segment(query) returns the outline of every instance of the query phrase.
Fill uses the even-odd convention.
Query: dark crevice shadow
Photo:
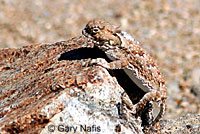
[[[93,48],[81,48],[77,49],[61,54],[61,55],[58,59],[58,61],[65,60],[78,60],[92,58],[92,59],[101,58],[105,58],[108,62],[109,60],[104,52],[99,50],[99,49],[95,47]]]
[[[116,77],[117,80],[120,85],[126,92],[130,98],[133,104],[134,104],[138,103],[140,99],[144,96],[145,92],[138,87],[128,76],[122,69],[119,69],[115,70],[109,70],[109,71],[111,75]]]

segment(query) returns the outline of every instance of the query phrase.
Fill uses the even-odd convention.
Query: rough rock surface
[[[119,119],[118,105],[121,101],[121,95],[123,91],[122,87],[118,84],[116,79],[109,74],[107,70],[99,67],[87,67],[84,65],[86,62],[88,57],[93,57],[99,53],[90,48],[94,45],[87,42],[85,38],[79,37],[70,40],[66,42],[60,42],[53,44],[42,44],[26,46],[19,49],[1,49],[0,52],[0,119],[0,133],[47,133],[55,130],[55,133],[66,131],[73,133],[76,131],[71,127],[77,128],[76,133],[84,132],[103,133],[114,133],[120,131],[127,133],[135,132],[134,128],[129,127],[128,121]],[[89,47],[87,48],[83,48],[77,49],[80,47]]]
[[[102,53],[94,49],[92,43],[88,42],[85,38],[79,37],[67,41],[58,42],[53,44],[41,44],[25,46],[25,47],[17,49],[1,49],[0,52],[0,131],[2,134],[7,133],[40,133],[44,134],[52,132],[57,133],[61,133],[65,132],[72,133],[99,133],[135,133],[142,130],[141,120],[129,115],[124,114],[130,119],[120,117],[119,105],[121,102],[121,95],[125,88],[130,96],[130,89],[127,87],[135,87],[127,80],[118,77],[122,76],[121,72],[110,72],[103,68],[93,66],[87,67],[87,59],[90,58],[103,57]],[[197,132],[199,128],[200,120],[199,116],[192,115],[190,116],[186,116],[177,120],[169,121],[161,121],[161,133]],[[135,89],[135,94],[132,94],[135,98],[134,104],[143,94]]]

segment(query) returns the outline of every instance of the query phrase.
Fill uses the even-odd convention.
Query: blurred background
[[[167,119],[175,118],[187,113],[196,113],[200,114],[200,0],[182,0],[178,1],[166,0],[151,0],[147,1],[141,0],[100,0],[96,1],[92,0],[58,0],[60,1],[47,0],[43,1],[39,0],[0,0],[0,48],[18,48],[27,45],[38,43],[53,43],[64,40],[67,40],[73,37],[81,35],[81,31],[88,21],[97,18],[106,20],[113,24],[121,26],[121,29],[130,33],[136,40],[140,41],[142,45],[156,60],[166,80],[168,91],[168,108],[165,117]]]

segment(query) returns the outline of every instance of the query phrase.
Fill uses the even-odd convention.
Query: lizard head
[[[96,45],[99,47],[103,45],[108,44],[111,46],[114,45],[112,46],[116,45],[120,45],[120,40],[118,36],[116,36],[118,35],[116,34],[121,32],[119,28],[119,26],[116,26],[112,25],[109,23],[102,20],[91,20],[93,21],[89,21],[85,28],[83,29],[82,34],[86,37],[92,40],[95,44]]]

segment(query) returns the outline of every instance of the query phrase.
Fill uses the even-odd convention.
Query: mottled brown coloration
[[[56,129],[59,124],[75,124],[74,127],[78,127],[77,131],[73,133],[88,133],[88,131],[79,130],[79,125],[86,126],[90,126],[94,125],[93,122],[100,122],[97,124],[101,129],[100,133],[113,133],[115,126],[119,126],[116,130],[125,133],[136,133],[143,130],[138,118],[137,120],[133,115],[134,124],[129,124],[128,120],[119,118],[118,110],[115,106],[121,101],[121,93],[123,90],[113,77],[103,68],[99,67],[85,67],[89,60],[94,54],[98,55],[99,50],[95,51],[93,43],[89,42],[87,38],[79,37],[68,40],[51,44],[30,45],[17,49],[0,49],[0,133],[3,134],[13,133],[28,134],[26,133],[35,134],[45,134],[50,133],[49,126],[54,125]],[[57,128],[53,133],[60,133]]]
[[[52,104],[55,98],[59,98],[59,92],[63,92],[64,88],[70,87],[72,88],[77,85],[76,80],[76,76],[83,68],[81,66],[81,62],[69,61],[58,61],[58,57],[63,53],[67,52],[71,50],[86,46],[86,47],[90,47],[91,44],[87,43],[87,39],[78,37],[70,40],[56,43],[52,44],[41,44],[25,46],[23,48],[15,49],[0,49],[0,133],[39,133],[44,126],[48,124],[53,116],[63,110],[63,103],[57,101],[52,109],[51,108],[49,113],[41,110],[49,104]],[[89,73],[90,77],[93,74]],[[88,82],[85,78],[86,83]]]
[[[117,27],[101,20],[93,20],[88,23],[82,32],[84,36],[85,36],[92,40],[99,49],[103,50],[106,54],[106,55],[113,61],[109,63],[103,59],[93,59],[90,64],[96,64],[104,67],[108,69],[123,69],[126,73],[136,85],[146,92],[143,98],[135,106],[127,100],[130,98],[124,97],[125,103],[130,107],[134,113],[136,113],[143,109],[148,102],[158,102],[160,105],[160,112],[155,119],[149,119],[149,125],[153,125],[160,120],[163,116],[165,112],[166,106],[166,102],[167,96],[165,82],[154,60],[141,46],[138,41],[137,41],[127,33],[122,31]],[[134,93],[134,88],[133,91]]]

